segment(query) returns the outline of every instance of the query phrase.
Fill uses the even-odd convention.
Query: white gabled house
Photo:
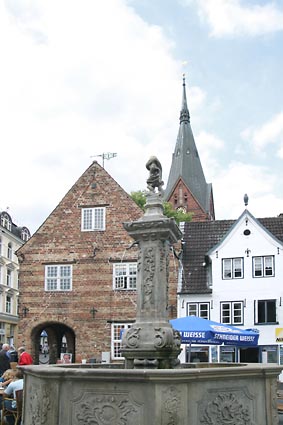
[[[257,219],[246,209],[237,220],[217,220],[208,222],[190,222],[185,224],[184,232],[183,271],[178,294],[178,317],[194,315],[237,327],[257,329],[260,335],[258,346],[249,348],[226,346],[191,346],[191,362],[195,359],[202,361],[268,362],[283,364],[283,216]],[[182,361],[186,361],[186,346],[182,354]]]

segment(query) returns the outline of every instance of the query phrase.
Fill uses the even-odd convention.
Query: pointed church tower
[[[185,76],[183,76],[183,89],[182,106],[180,116],[180,126],[174,153],[172,157],[172,162],[166,189],[165,192],[165,200],[171,203],[175,209],[181,209],[187,212],[193,213],[192,221],[201,221],[214,220],[215,218],[212,184],[207,184],[205,178],[192,131],[190,123],[190,116],[187,104],[186,91]]]

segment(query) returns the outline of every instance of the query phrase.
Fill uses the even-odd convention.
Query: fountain
[[[122,353],[125,358],[125,369],[116,365],[80,364],[37,366],[25,366],[23,424],[28,425],[42,424],[51,425],[238,425],[278,425],[276,390],[277,386],[277,377],[282,367],[275,365],[251,364],[179,364],[180,342],[179,334],[169,324],[167,316],[168,284],[168,262],[170,246],[181,238],[181,233],[174,220],[164,217],[162,203],[162,169],[157,157],[151,157],[146,165],[149,171],[147,200],[144,216],[137,221],[123,224],[125,228],[139,246],[137,286],[137,311],[136,322],[122,335]]]

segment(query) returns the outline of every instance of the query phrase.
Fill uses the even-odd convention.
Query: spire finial
[[[248,204],[249,199],[247,194],[245,194],[244,197],[244,203],[247,208]]]
[[[182,106],[180,114],[180,124],[183,122],[190,122],[190,118],[189,111],[187,106],[186,89],[185,73],[183,73],[183,93],[182,102]]]

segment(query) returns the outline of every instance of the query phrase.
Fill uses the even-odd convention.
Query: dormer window
[[[1,226],[5,228],[10,231],[11,231],[12,227],[12,222],[11,218],[8,213],[4,212],[2,212],[0,218],[1,216]]]
[[[29,230],[25,227],[23,227],[21,231],[21,239],[26,242],[27,241],[30,239],[30,234]]]

